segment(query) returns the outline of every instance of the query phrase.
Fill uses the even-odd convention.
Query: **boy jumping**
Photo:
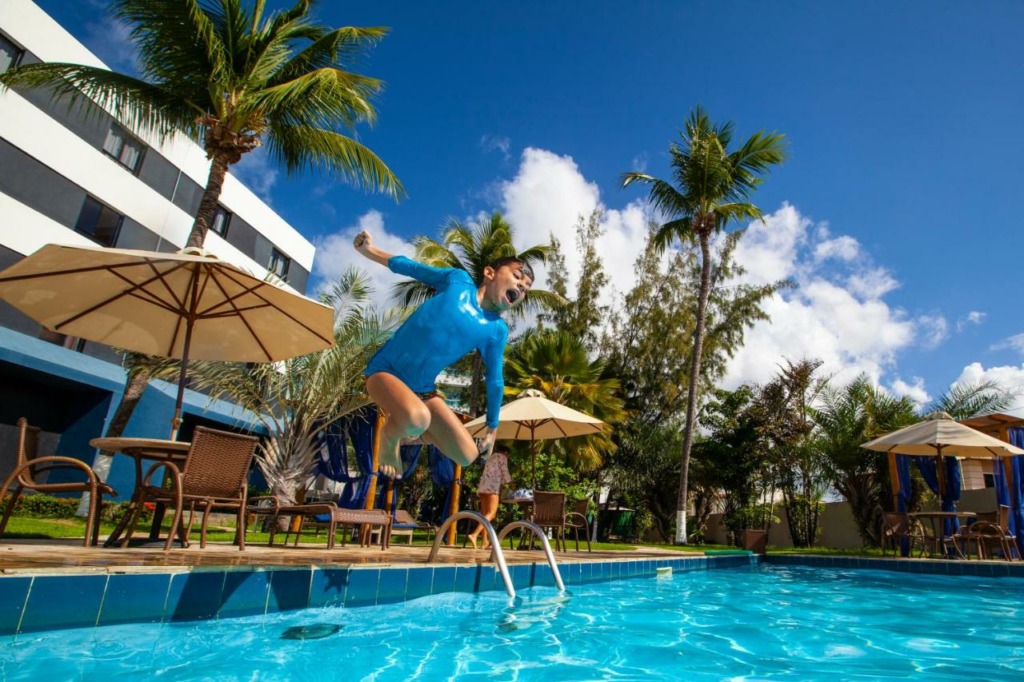
[[[503,393],[503,358],[509,330],[501,314],[522,302],[534,281],[530,265],[514,257],[499,258],[485,267],[481,281],[474,282],[466,271],[456,268],[434,268],[401,256],[394,256],[375,247],[370,234],[363,230],[354,238],[354,246],[359,253],[399,274],[413,278],[435,289],[436,294],[418,307],[370,360],[364,374],[369,397],[388,415],[381,434],[380,457],[381,470],[387,476],[400,477],[402,470],[399,448],[402,439],[420,437],[436,446],[447,456],[463,466],[469,465],[482,453],[490,454],[493,447]],[[437,392],[435,382],[441,371],[474,349],[481,350],[486,372],[487,403],[486,420],[488,429],[479,450],[458,418]]]

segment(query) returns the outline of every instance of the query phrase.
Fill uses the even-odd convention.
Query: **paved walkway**
[[[208,542],[206,549],[200,549],[198,539],[185,549],[175,547],[165,553],[160,545],[126,548],[83,548],[80,539],[50,540],[5,540],[0,543],[0,574],[51,572],[143,572],[178,567],[287,566],[376,564],[381,565],[421,565],[427,562],[430,546],[392,544],[390,548],[382,551],[380,547],[338,546],[329,551],[323,544],[317,545],[300,543],[298,547],[269,546],[247,543],[244,552],[232,544]],[[629,560],[688,556],[688,553],[656,548],[644,548],[633,550],[587,552],[585,548],[581,551],[555,552],[557,562]],[[490,551],[456,547],[442,547],[436,563],[457,564],[490,563]],[[505,544],[504,555],[508,564],[546,562],[543,551],[509,550]],[[703,552],[695,552],[692,556],[702,556]]]

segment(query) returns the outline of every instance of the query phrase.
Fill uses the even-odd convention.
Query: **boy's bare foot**
[[[472,545],[473,549],[476,550],[477,548],[478,537],[472,535],[468,535],[467,538]]]
[[[399,446],[390,451],[381,453],[380,458],[380,470],[383,475],[396,480],[400,479],[403,471]]]

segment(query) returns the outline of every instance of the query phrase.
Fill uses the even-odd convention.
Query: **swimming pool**
[[[571,586],[567,595],[547,586],[522,590],[514,605],[501,592],[437,594],[407,602],[356,608],[335,607],[195,623],[138,624],[25,634],[0,639],[0,679],[138,679],[149,675],[162,680],[418,680],[471,679],[503,680],[686,679],[869,679],[990,680],[1024,676],[1024,580],[928,575],[866,570],[841,570],[769,565]],[[341,627],[322,639],[285,639],[281,636],[312,625]]]

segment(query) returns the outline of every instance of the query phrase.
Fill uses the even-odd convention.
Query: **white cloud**
[[[486,152],[497,151],[501,152],[502,156],[507,162],[511,157],[510,151],[511,145],[510,139],[505,136],[488,135],[486,134],[481,137],[478,145]]]
[[[1013,350],[1024,355],[1024,332],[1010,337],[990,346],[992,350]]]
[[[736,249],[736,260],[747,269],[746,281],[755,284],[762,284],[790,277],[798,286],[773,297],[764,304],[771,321],[759,322],[747,332],[745,344],[728,367],[725,385],[731,388],[745,382],[765,382],[773,378],[782,359],[817,358],[823,360],[823,373],[834,375],[838,382],[849,381],[862,372],[877,384],[894,367],[897,353],[911,345],[918,333],[916,321],[909,319],[905,312],[882,301],[880,297],[898,285],[888,272],[876,266],[852,236],[831,236],[826,225],[815,225],[792,205],[786,204],[760,222],[752,223]]]
[[[279,178],[279,170],[276,164],[270,157],[265,147],[259,147],[245,154],[238,163],[232,166],[231,172],[251,190],[267,203],[271,204],[271,191]]]
[[[392,273],[388,269],[365,258],[353,248],[353,238],[364,229],[372,235],[375,246],[391,254],[412,256],[414,252],[412,244],[388,232],[385,226],[383,216],[380,212],[372,210],[359,217],[356,224],[345,227],[316,241],[316,256],[313,266],[313,273],[317,278],[315,289],[319,290],[335,281],[349,266],[354,266],[367,273],[374,291],[372,301],[382,309],[390,307],[391,287],[402,279]]]
[[[997,366],[986,369],[980,362],[974,362],[964,367],[960,375],[954,383],[958,383],[966,385],[976,385],[983,382],[993,382],[1001,388],[1018,395],[1018,401],[1016,405],[1005,412],[1024,417],[1024,365],[1018,366]]]
[[[604,211],[602,225],[604,232],[597,246],[611,285],[606,292],[606,302],[610,302],[613,289],[621,293],[629,291],[635,282],[633,264],[643,247],[646,234],[646,215],[641,202],[630,203],[621,209],[609,209],[601,203],[600,191],[596,183],[587,181],[572,158],[536,148],[527,148],[523,152],[519,168],[515,177],[501,185],[502,209],[507,219],[515,226],[518,248],[549,243],[551,233],[561,242],[570,281],[570,296],[583,266],[581,254],[575,248],[575,227],[581,215],[586,219],[597,207]],[[541,265],[537,270],[537,287],[547,287],[546,271]]]
[[[914,377],[910,384],[898,378],[894,381],[891,387],[890,391],[898,397],[907,396],[914,402],[919,409],[933,400],[925,389],[924,384],[924,379],[920,377]]]
[[[949,326],[947,321],[943,315],[920,315],[916,320],[918,328],[918,337],[921,345],[927,349],[931,349],[935,348],[943,342],[949,335]]]
[[[854,238],[847,236],[842,236],[837,238],[824,241],[818,243],[814,250],[814,256],[816,261],[823,261],[832,258],[844,261],[852,261],[860,255],[860,245]]]
[[[985,320],[987,316],[987,313],[980,311],[971,311],[964,317],[957,320],[956,329],[959,332],[964,330],[969,324],[978,325],[982,324]]]
[[[108,3],[101,0],[87,0],[92,9],[95,19],[86,23],[82,42],[112,70],[135,76],[139,75],[140,71],[137,51],[130,37],[130,26],[112,16],[109,11]]]

